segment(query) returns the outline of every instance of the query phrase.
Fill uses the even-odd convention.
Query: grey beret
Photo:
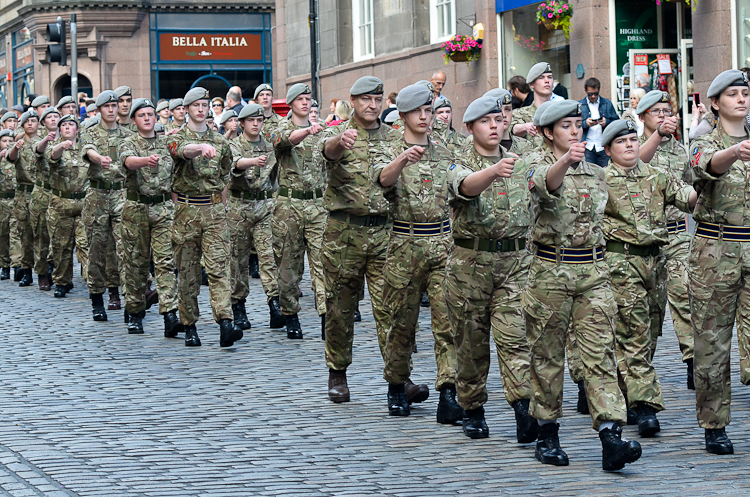
[[[169,110],[171,111],[177,108],[177,107],[184,106],[184,103],[182,98],[175,98],[170,101],[169,106]]]
[[[547,62],[539,62],[531,67],[528,73],[525,81],[529,84],[533,83],[534,81],[546,73],[552,73],[551,65]]]
[[[506,105],[511,104],[512,99],[512,95],[509,91],[502,88],[496,88],[486,92],[483,96],[491,97],[500,100],[502,105]]]
[[[437,110],[437,109],[445,107],[452,108],[452,105],[450,101],[446,98],[442,96],[439,96],[433,103],[433,110]]]
[[[319,104],[317,100],[316,99],[312,99],[311,102],[311,108],[314,107],[319,107]]]
[[[229,110],[225,111],[219,116],[219,120],[218,121],[220,125],[222,125],[227,122],[230,118],[235,117],[237,117],[237,113],[233,110]]]
[[[97,107],[95,103],[91,103],[93,104],[89,104],[86,108],[87,113],[89,113],[93,112],[97,110]]]
[[[56,106],[56,107],[60,108],[64,105],[71,104],[75,104],[75,100],[70,96],[69,95],[61,98],[58,102]],[[97,106],[98,108],[98,103]]]
[[[157,104],[156,109],[155,107],[155,112],[160,112],[165,109],[168,109],[169,107],[169,102],[165,100]]]
[[[434,92],[434,87],[432,83],[430,81],[426,80],[420,80],[413,84],[417,85],[421,85],[427,88],[429,91]]]
[[[22,105],[18,104],[11,107],[11,109],[15,111],[24,112],[24,109]]]
[[[619,119],[614,121],[607,126],[602,134],[601,143],[602,146],[608,146],[612,141],[614,139],[621,136],[637,133],[636,125],[631,119]]]
[[[490,113],[502,113],[501,104],[496,98],[484,96],[473,101],[467,108],[463,117],[463,122],[468,123],[472,122]]]
[[[202,87],[195,87],[188,91],[183,99],[183,105],[188,106],[197,101],[203,99],[209,100],[209,91]]]
[[[115,92],[111,90],[105,90],[98,95],[95,102],[97,108],[112,102],[117,103],[118,98]],[[71,103],[75,103],[71,97],[70,101],[62,102],[67,97],[63,97],[58,103],[57,107],[59,108],[66,104]]]
[[[567,100],[559,100],[555,101],[540,115],[539,126],[543,127],[550,126],[562,119],[568,117],[581,117],[581,103],[577,101],[565,99]]]
[[[394,111],[390,111],[386,116],[384,120],[385,123],[391,125],[397,120],[400,118],[399,113],[400,112]]]
[[[31,107],[37,107],[45,104],[49,104],[50,102],[49,98],[47,96],[41,95],[35,98],[31,103]]]
[[[379,78],[372,76],[365,76],[358,79],[350,89],[350,95],[355,96],[370,94],[377,94],[382,95],[384,91],[384,87],[383,83]]]
[[[296,83],[290,87],[287,93],[286,100],[287,105],[291,105],[291,104],[298,96],[308,94],[313,94],[309,86],[303,83]]]
[[[264,110],[262,106],[258,104],[247,104],[240,112],[238,117],[240,121],[241,120],[252,117],[264,117]]]
[[[38,118],[39,116],[37,112],[32,109],[30,109],[20,115],[19,121],[19,125],[21,126],[29,119],[33,117],[34,117]]]
[[[78,120],[75,116],[69,114],[64,116],[63,116],[58,123],[58,128],[65,122],[71,122],[75,123],[77,127],[80,127],[80,124]],[[95,120],[97,116],[88,120],[87,121],[87,129],[91,127],[88,123],[90,121],[91,121]],[[97,123],[99,122],[97,119]]]
[[[0,138],[2,138],[4,136],[8,136],[13,137],[14,135],[14,134],[13,130],[9,129],[2,129],[4,130],[0,130]]]
[[[14,119],[18,120],[18,117],[16,113],[12,111],[9,111],[0,118],[0,123],[4,123],[6,121],[10,119]]]
[[[550,100],[545,102],[538,107],[533,117],[532,122],[533,126],[539,126],[539,124],[541,117],[546,110],[554,101]]]
[[[59,114],[59,111],[54,107],[49,107],[43,111],[40,118],[40,121],[42,121],[50,114],[54,113]]]
[[[97,113],[97,115],[93,117],[88,119],[83,123],[83,127],[84,129],[88,129],[100,123],[101,119],[101,115]],[[67,116],[63,116],[63,118],[70,117],[74,117],[69,115]],[[78,120],[74,120],[77,124],[78,124]],[[68,120],[72,120],[74,119],[70,119]],[[62,117],[61,120],[62,122]]]
[[[154,127],[154,131],[157,133],[163,133],[165,132],[165,128],[163,124],[159,122],[157,122]]]
[[[138,98],[133,102],[130,114],[131,119],[135,115],[136,111],[146,107],[155,108],[154,104],[148,99],[142,98]]]
[[[125,96],[132,96],[132,90],[130,87],[126,86],[119,86],[114,90],[118,98]]]
[[[660,103],[669,103],[670,101],[669,93],[658,90],[652,90],[642,97],[639,102],[636,110],[636,114],[640,115],[652,108],[655,104]]]
[[[731,86],[741,86],[748,87],[748,75],[742,71],[736,70],[726,70],[716,76],[709,87],[707,94],[707,98],[717,97],[727,88]]]
[[[432,105],[432,93],[426,86],[419,84],[413,84],[402,89],[398,94],[396,100],[396,104],[398,112],[409,112],[418,108],[423,105]]]
[[[273,94],[273,88],[269,85],[264,83],[264,84],[259,85],[255,90],[253,100],[257,99],[261,91],[269,91]]]

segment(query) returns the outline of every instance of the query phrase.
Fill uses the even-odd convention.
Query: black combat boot
[[[67,293],[68,293],[74,288],[74,284],[72,282],[65,285],[66,294]]]
[[[107,308],[109,310],[120,310],[122,307],[121,297],[120,296],[118,287],[108,287],[109,295],[109,300]]]
[[[103,301],[103,294],[90,294],[90,298],[92,302],[93,321],[107,321],[107,316]]]
[[[201,342],[198,335],[195,324],[191,325],[185,326],[185,334],[186,332],[185,341],[185,346],[201,346]]]
[[[718,429],[705,429],[705,436],[706,450],[710,453],[720,455],[734,454],[734,452],[732,443],[726,434],[725,428]]]
[[[8,267],[4,267],[0,269],[0,280],[8,280],[10,277],[10,268]]]
[[[694,358],[689,358],[685,362],[687,369],[687,389],[691,390],[695,390],[694,375]]]
[[[54,297],[59,298],[63,298],[66,296],[67,292],[66,286],[62,285],[56,285],[55,288]]]
[[[289,339],[302,339],[303,335],[300,324],[299,319],[297,314],[285,316],[286,323],[287,337]]]
[[[577,412],[583,414],[590,414],[587,399],[585,388],[585,384],[584,381],[577,382],[578,390]]]
[[[489,430],[484,417],[484,411],[483,407],[471,410],[466,410],[462,422],[463,431],[466,436],[473,439],[488,438],[489,436]]]
[[[358,306],[355,311],[354,318],[354,322],[361,322],[362,320],[361,311],[360,313],[359,306]]]
[[[126,310],[123,311],[124,323],[127,324],[130,322],[130,315],[128,311]]]
[[[627,464],[634,462],[640,458],[642,452],[640,444],[635,441],[626,441],[621,438],[622,432],[621,428],[617,425],[612,428],[604,429],[599,431],[599,436],[602,443],[602,468],[607,471],[613,471],[621,469]]]
[[[234,324],[242,330],[246,330],[251,328],[251,324],[247,317],[245,306],[245,299],[232,305],[233,314],[234,318]]]
[[[638,403],[636,410],[638,429],[639,435],[642,437],[652,437],[660,431],[660,425],[656,415],[656,410],[652,407],[644,403]]]
[[[326,315],[324,314],[320,316],[321,318],[321,337],[322,341],[325,341],[325,333],[326,319]]]
[[[426,291],[422,293],[420,306],[424,308],[428,308],[430,307],[430,303],[428,294]]]
[[[251,278],[256,279],[260,279],[259,266],[259,262],[257,254],[251,254],[249,260],[249,273]]]
[[[178,318],[176,310],[172,310],[164,314],[164,336],[167,338],[176,338],[179,332],[184,331],[183,327]]]
[[[395,384],[389,384],[387,397],[388,401],[388,405],[389,415],[394,416],[410,416],[410,411],[409,404],[406,399],[404,391],[404,384],[393,385]]]
[[[408,377],[404,384],[405,394],[407,401],[411,404],[416,403],[420,403],[428,399],[430,393],[429,388],[426,384],[414,384]]]
[[[530,443],[537,440],[538,430],[538,425],[537,421],[529,412],[530,399],[520,399],[513,402],[512,406],[514,410],[516,422],[516,435],[518,443]]]
[[[145,316],[145,311],[139,312],[141,313],[129,314],[129,322],[127,327],[128,331],[128,334],[143,334],[144,332],[142,320]]]
[[[281,314],[279,298],[280,297],[276,296],[271,298],[268,302],[269,309],[270,313],[270,320],[269,327],[273,329],[278,329],[283,327],[286,325],[286,321],[285,317]]]
[[[219,321],[220,329],[220,347],[229,347],[233,345],[233,343],[243,338],[243,333],[241,329],[234,325],[232,321],[228,319],[223,319]]]
[[[465,414],[463,408],[461,408],[456,399],[456,391],[455,386],[451,384],[446,384],[440,390],[440,395],[437,410],[437,422],[440,424],[449,424],[453,425],[461,422]]]
[[[31,268],[27,268],[29,269],[23,269],[23,275],[21,280],[19,284],[19,287],[26,287],[32,285],[33,281],[33,273]]]
[[[23,269],[20,267],[15,267],[13,268],[14,274],[13,278],[14,282],[19,282],[23,279],[24,273]]]
[[[535,458],[544,464],[560,466],[566,466],[570,463],[567,455],[560,446],[558,433],[559,431],[559,425],[555,422],[542,424],[538,426],[538,438],[535,450]]]
[[[209,286],[208,277],[204,267],[201,267],[201,285],[204,286]]]

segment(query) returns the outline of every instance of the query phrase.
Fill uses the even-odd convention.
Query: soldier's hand
[[[202,157],[210,159],[215,157],[216,155],[216,150],[213,146],[206,144],[202,144],[201,147],[201,155]]]
[[[105,169],[109,169],[110,166],[112,161],[111,157],[107,156],[101,156],[100,161],[100,165]]]
[[[319,124],[318,123],[314,123],[308,128],[308,132],[310,135],[314,135],[322,131],[323,127]]]
[[[53,131],[55,130],[48,132],[47,138],[46,136],[48,142],[55,141],[57,137],[57,131]]]
[[[514,158],[503,158],[503,159],[491,166],[495,168],[495,173],[497,177],[506,178],[510,178],[513,172],[516,159]]]
[[[527,124],[522,125],[526,127],[526,132],[532,137],[537,135],[538,133],[536,126],[533,125],[533,123],[525,123]]]
[[[257,163],[257,167],[263,167],[266,165],[267,161],[267,156],[263,155],[264,156],[260,156],[256,159]]]
[[[357,134],[356,130],[351,129],[346,131],[340,135],[340,146],[346,150],[351,150],[353,147],[356,140]]]
[[[148,167],[153,168],[158,166],[160,158],[158,154],[152,154],[152,155],[148,157]]]
[[[420,161],[423,156],[425,151],[425,147],[415,145],[406,150],[402,154],[405,159],[406,159],[407,163],[416,163]]]
[[[16,149],[21,149],[24,144],[24,140],[22,139],[18,139],[20,140],[16,141],[14,145]]]
[[[678,125],[678,116],[672,116],[666,118],[663,123],[659,127],[662,134],[666,135],[670,135],[676,132]]]
[[[750,161],[750,140],[745,140],[737,145],[737,156],[739,160],[746,161]]]
[[[165,135],[168,136],[176,134],[179,130],[178,128],[175,128],[166,133]]]
[[[579,142],[571,145],[569,150],[564,157],[567,156],[567,160],[569,165],[575,164],[581,162],[585,157],[585,148],[586,142]]]
[[[67,140],[61,143],[63,149],[68,150],[72,148],[74,144],[73,141],[69,140]]]

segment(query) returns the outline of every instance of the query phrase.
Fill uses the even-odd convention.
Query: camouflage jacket
[[[684,174],[689,162],[687,150],[684,146],[673,137],[668,140],[660,143],[654,156],[649,163],[649,166],[655,167],[663,171],[667,176],[669,180],[675,180],[684,185],[688,184],[683,179]],[[667,222],[672,222],[685,219],[685,214],[679,209],[673,205],[668,205],[666,209],[667,217]],[[648,139],[644,134],[639,139],[641,146]]]
[[[89,162],[84,160],[81,153],[82,143],[79,139],[76,139],[73,147],[68,150],[63,150],[61,157],[56,160],[51,157],[54,146],[60,143],[60,137],[58,140],[49,144],[44,154],[46,161],[50,168],[50,184],[52,188],[65,192],[80,192],[85,190],[88,185],[88,178]]]
[[[232,155],[229,143],[223,136],[209,128],[202,136],[192,130],[188,126],[184,126],[175,134],[167,137],[167,147],[174,160],[174,172],[171,186],[172,192],[190,195],[204,195],[214,193],[221,193],[229,182],[232,163]],[[187,159],[183,156],[186,145],[206,143],[216,148],[216,156],[210,159],[200,155],[192,159]]]
[[[278,171],[275,153],[272,146],[260,135],[258,143],[250,142],[244,135],[240,135],[230,143],[233,160],[232,174],[230,188],[236,190],[248,191],[255,190],[270,192],[276,192]],[[267,157],[266,165],[262,167],[251,167],[244,170],[237,169],[237,162],[243,158],[255,158],[263,155]]]
[[[531,232],[532,241],[539,244],[572,248],[602,246],[604,242],[602,227],[608,195],[605,172],[601,167],[582,161],[575,169],[569,168],[564,177],[562,185],[558,189],[551,192],[547,189],[546,181],[548,172],[556,160],[552,152],[547,152],[525,158],[533,165],[527,175],[529,183],[533,221]]]
[[[97,180],[115,182],[125,181],[125,171],[120,167],[117,150],[119,143],[126,138],[132,135],[132,132],[119,126],[112,130],[105,129],[100,123],[80,133],[81,151],[82,158],[89,163],[89,180]],[[105,169],[99,164],[89,160],[87,153],[90,149],[104,156],[109,156],[112,160],[109,169]]]
[[[165,138],[157,136],[153,139],[147,139],[136,133],[121,142],[118,147],[120,166],[126,174],[126,185],[128,191],[141,195],[158,195],[170,193],[171,183],[174,166],[173,160],[167,149]],[[157,167],[153,168],[147,166],[134,170],[127,168],[125,164],[126,158],[130,157],[143,158],[154,154],[159,155],[159,163]]]
[[[449,219],[449,206],[447,200],[447,176],[448,168],[453,162],[453,156],[448,149],[441,145],[436,145],[429,140],[424,155],[418,163],[407,165],[402,171],[395,185],[385,188],[385,195],[390,203],[390,211],[394,220],[415,223],[438,222]],[[380,174],[386,166],[411,146],[402,138],[373,157],[373,182],[379,182]]]
[[[509,124],[511,135],[514,128],[518,124],[531,123],[537,108],[533,102],[530,106],[523,107],[513,110],[511,123]],[[544,143],[540,133],[533,137],[527,134],[523,137],[529,142],[529,147],[532,149],[539,149]]]
[[[38,138],[35,136],[30,139],[23,138],[24,142],[15,161],[12,161],[6,154],[6,160],[14,164],[16,171],[16,182],[19,186],[23,184],[28,185],[34,184],[37,178],[37,155],[35,151],[35,142]]]
[[[448,126],[438,119],[434,119],[433,124],[431,138],[439,140],[442,145],[448,149],[452,154],[462,150],[468,141],[465,136],[457,131],[452,126]]]
[[[448,168],[448,187],[450,203],[454,210],[452,229],[454,239],[465,239],[480,238],[485,239],[522,238],[528,235],[530,223],[529,194],[526,185],[526,175],[529,165],[523,160],[517,160],[511,177],[497,179],[477,197],[465,197],[459,191],[460,184],[472,173],[486,169],[496,163],[496,158],[483,157],[473,148]],[[500,147],[501,158],[510,157],[507,151]]]
[[[290,140],[290,135],[295,131],[306,128],[297,126],[290,120],[286,120],[273,130],[271,142],[273,145],[278,166],[278,180],[279,186],[294,190],[309,191],[325,188],[325,171],[318,147],[318,143],[323,136],[323,132],[305,137],[299,144],[293,145]]]
[[[274,112],[273,112],[271,117],[265,118],[264,119],[263,125],[261,130],[261,134],[265,139],[268,143],[273,143],[273,138],[272,136],[276,128],[287,120],[285,117],[280,116]]]
[[[134,133],[137,133],[137,127],[134,122],[130,121],[132,122],[125,124],[120,124],[118,123],[119,126],[130,131]]]
[[[36,179],[48,183],[49,181],[50,171],[49,166],[46,160],[44,152],[39,153],[37,149],[39,144],[48,134],[45,129],[44,135],[39,135],[32,140],[32,146],[36,159]],[[47,148],[51,148],[53,146],[52,142],[47,144]]]
[[[165,133],[169,133],[171,131],[175,129],[181,129],[184,124],[178,125],[174,121],[170,121],[165,127]]]
[[[0,161],[0,192],[5,192],[14,191],[16,186],[16,170],[14,165],[8,161],[6,157],[3,157]]]
[[[708,166],[715,152],[728,148],[742,140],[750,139],[748,136],[741,138],[734,138],[725,133],[720,121],[711,133],[701,136],[690,144],[691,164],[691,171],[694,187],[698,193],[698,199],[693,215],[695,221],[744,226],[750,226],[750,161],[746,162],[738,160],[734,162],[726,173],[717,177],[708,172]]]
[[[328,170],[328,184],[324,197],[324,206],[329,211],[340,211],[355,215],[383,215],[388,212],[389,204],[384,195],[384,190],[379,182],[373,181],[371,169],[377,155],[382,152],[393,142],[402,139],[402,133],[381,123],[379,128],[373,132],[361,128],[353,118],[327,130],[325,136],[319,142],[318,146]],[[350,129],[357,130],[357,138],[352,149],[345,151],[341,158],[335,161],[325,160],[324,149],[326,141]]]
[[[667,175],[662,169],[654,167],[639,160],[634,168],[626,170],[612,163],[606,168],[605,173],[609,198],[606,205],[603,229],[605,239],[644,246],[656,244],[661,245],[668,243],[666,206],[675,206],[682,211],[689,212],[689,196],[692,188],[680,180]]]

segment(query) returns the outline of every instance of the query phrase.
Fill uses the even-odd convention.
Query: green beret
[[[0,138],[2,138],[4,136],[8,136],[13,137],[14,135],[14,134],[13,130],[9,129],[2,129],[4,130],[0,130]]]
[[[670,101],[669,93],[658,90],[652,90],[642,97],[639,102],[636,110],[636,114],[640,115],[652,108],[655,104],[660,103],[669,103]]]
[[[126,86],[119,86],[114,90],[118,98],[125,96],[132,96],[132,91],[130,87]]]
[[[183,105],[188,106],[197,101],[203,99],[209,100],[209,92],[205,88],[199,87],[195,87],[188,91],[183,99]]]
[[[417,85],[421,85],[427,88],[430,92],[434,92],[434,87],[432,83],[430,81],[426,80],[420,80],[413,84]]]
[[[229,109],[231,110],[224,111],[219,118],[219,124],[222,125],[227,122],[230,118],[235,117],[237,117],[237,113],[233,110]]]
[[[114,91],[110,90],[105,90],[98,95],[96,99],[95,103],[98,108],[104,105],[112,102],[117,103],[118,99],[117,95]],[[60,108],[64,105],[70,103],[75,103],[71,98],[69,102],[62,102],[67,97],[63,97],[58,103],[57,107]]]
[[[264,83],[264,84],[259,85],[255,90],[253,99],[256,100],[261,92],[264,91],[270,91],[273,95],[273,88],[269,85]]]
[[[58,129],[64,122],[71,122],[75,123],[77,127],[80,127],[78,120],[75,116],[69,114],[62,117],[58,123]],[[93,118],[89,119],[86,123],[86,130],[93,125],[89,125],[89,122],[96,120],[97,124],[100,121],[96,119],[99,117],[98,115]]]
[[[48,107],[48,108],[44,110],[42,114],[41,113],[40,121],[42,121],[50,114],[54,113],[59,115],[59,111],[54,107]]]
[[[165,100],[159,103],[158,103],[155,109],[155,112],[158,113],[165,109],[168,109],[169,107],[169,102]]]
[[[154,131],[157,133],[163,133],[165,132],[165,128],[163,124],[159,122],[157,122],[156,124],[155,122]]]
[[[170,101],[169,106],[169,110],[171,111],[177,108],[177,107],[184,106],[184,103],[182,98],[175,98]]]
[[[14,119],[18,120],[18,117],[16,113],[12,111],[10,111],[6,113],[0,119],[0,123],[3,123],[10,119]]]
[[[50,102],[49,98],[47,96],[41,95],[35,98],[31,103],[31,107],[35,108],[45,104],[49,104]]]
[[[396,104],[398,112],[409,112],[418,108],[423,105],[432,105],[432,93],[426,86],[419,84],[413,84],[402,89],[398,94],[396,100]]]
[[[554,101],[550,100],[545,102],[539,106],[535,112],[531,123],[535,126],[539,126],[539,124],[541,117],[546,110]]]
[[[133,118],[136,112],[141,109],[146,107],[155,108],[154,104],[148,99],[142,98],[138,98],[133,102],[132,107],[130,113],[130,117]]]
[[[512,97],[509,91],[502,88],[497,88],[490,90],[483,95],[484,96],[495,98],[501,101],[501,105],[506,105],[511,104]]]
[[[608,146],[612,141],[614,139],[621,136],[637,133],[636,125],[631,119],[619,119],[618,120],[611,122],[605,129],[602,135],[601,142],[601,146]]]
[[[709,87],[707,94],[707,98],[717,97],[727,88],[731,86],[737,86],[748,87],[748,77],[745,72],[737,70],[726,70],[716,76]]]
[[[433,103],[433,110],[436,110],[440,108],[447,107],[452,109],[452,105],[450,101],[446,98],[442,96],[439,96]]]
[[[358,79],[350,89],[350,95],[355,96],[370,94],[382,95],[384,91],[384,87],[383,83],[379,78],[372,76],[365,76]]]
[[[531,84],[537,79],[546,73],[552,73],[551,65],[547,62],[539,62],[531,67],[527,75],[526,80],[527,84]]]
[[[264,117],[264,110],[262,106],[258,104],[247,104],[240,112],[238,117],[240,121],[241,120],[252,117]]]
[[[88,113],[91,113],[97,110],[97,107],[95,103],[91,103],[93,104],[89,104],[86,108],[86,112]]]
[[[463,118],[463,123],[470,123],[488,114],[495,113],[502,113],[501,107],[502,105],[496,98],[483,96],[470,103],[465,112]]]
[[[581,103],[574,100],[565,99],[555,101],[549,106],[544,111],[540,116],[539,123],[539,127],[544,127],[551,126],[558,121],[567,117],[581,117]]]
[[[19,121],[19,125],[21,126],[29,119],[33,117],[39,118],[37,112],[32,109],[30,109],[20,115]]]
[[[286,100],[287,105],[291,105],[291,104],[298,96],[303,95],[308,95],[313,94],[309,86],[303,83],[296,83],[290,87],[287,93]]]

